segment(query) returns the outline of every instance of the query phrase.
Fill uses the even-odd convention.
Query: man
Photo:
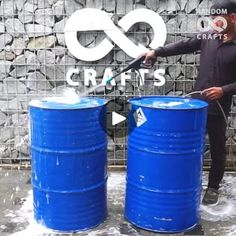
[[[223,177],[225,165],[226,153],[226,139],[225,134],[227,125],[220,107],[216,101],[219,101],[227,118],[229,114],[232,101],[232,95],[236,93],[236,0],[223,0],[213,2],[213,6],[211,8],[211,12],[216,12],[221,14],[217,16],[213,16],[215,27],[212,27],[220,30],[210,32],[203,32],[198,34],[194,37],[187,40],[184,40],[151,50],[145,54],[145,63],[158,56],[162,57],[190,53],[200,50],[200,68],[198,78],[197,78],[194,90],[198,91],[202,91],[202,95],[199,95],[198,98],[206,100],[209,105],[208,109],[207,130],[209,137],[211,156],[212,161],[208,181],[208,187],[203,198],[203,204],[213,204],[217,203],[218,199],[220,183]]]

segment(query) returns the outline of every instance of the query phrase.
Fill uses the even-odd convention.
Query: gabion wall
[[[65,45],[64,34],[64,27],[67,20],[76,10],[84,8],[98,8],[110,13],[115,24],[125,15],[133,9],[146,8],[158,12],[166,22],[168,34],[166,43],[173,42],[188,37],[197,32],[197,20],[200,16],[198,9],[209,9],[210,0],[107,0],[0,0],[0,123],[0,163],[5,164],[29,162],[28,133],[28,104],[30,100],[60,93],[64,87],[68,87],[66,80],[66,72],[73,67],[82,70],[86,68],[94,68],[97,72],[97,81],[101,81],[105,68],[108,66],[118,70],[121,66],[125,66],[131,59],[117,46],[105,57],[98,61],[91,63],[79,61],[69,53]],[[153,70],[160,68],[166,69],[166,85],[161,87],[153,87],[152,71],[149,79],[139,90],[135,78],[128,83],[125,89],[118,86],[118,90],[103,88],[94,95],[116,100],[128,96],[159,94],[172,95],[181,95],[191,92],[196,77],[199,64],[199,54],[194,54],[164,58],[159,58]],[[114,165],[126,165],[126,138],[115,138],[109,137],[109,164]],[[227,166],[232,168],[236,167],[235,155],[236,129],[236,100],[232,106],[232,113],[229,119],[230,126],[227,135],[228,159]],[[153,35],[150,26],[144,23],[140,23],[133,26],[126,34],[134,43],[141,43],[147,47]],[[107,36],[102,32],[85,32],[77,38],[83,46],[94,47]],[[83,72],[74,80],[83,81]],[[209,151],[207,146],[206,151],[206,164],[209,159]],[[123,109],[122,103],[120,103],[119,111]]]

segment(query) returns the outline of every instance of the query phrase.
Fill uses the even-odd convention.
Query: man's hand
[[[220,87],[212,87],[207,89],[206,89],[201,93],[204,95],[209,99],[211,100],[215,100],[220,99],[223,95],[223,89]]]
[[[144,63],[147,64],[151,61],[151,60],[156,58],[155,51],[153,50],[151,50],[144,54],[145,56],[145,58]]]

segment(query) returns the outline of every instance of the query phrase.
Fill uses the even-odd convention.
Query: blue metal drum
[[[185,231],[195,226],[199,220],[199,215],[201,184],[202,168],[205,131],[207,112],[207,103],[203,101],[178,97],[153,96],[130,99],[131,109],[129,116],[129,125],[130,133],[128,138],[127,163],[127,179],[126,192],[125,215],[128,221],[137,226],[148,230],[168,233]]]
[[[32,172],[33,198],[35,219],[49,228],[62,231],[75,231],[88,229],[96,226],[103,222],[107,215],[107,199],[106,195],[107,177],[107,139],[105,131],[101,124],[106,122],[106,100],[98,98],[82,98],[73,104],[65,98],[55,97],[57,98],[48,98],[41,100],[35,100],[31,102],[29,107],[30,121]]]

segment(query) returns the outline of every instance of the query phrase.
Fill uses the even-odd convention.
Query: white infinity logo
[[[200,31],[207,31],[213,29],[220,33],[221,32],[227,28],[227,22],[225,18],[221,16],[217,16],[216,18],[212,19],[208,17],[203,17],[199,18],[197,22],[197,26]],[[216,23],[221,22],[221,26],[216,25],[218,24]],[[205,25],[201,23],[207,23],[207,25],[206,26],[202,26]]]
[[[72,55],[81,60],[88,61],[95,61],[100,59],[107,55],[113,48],[114,46],[111,41],[111,40],[123,50],[127,54],[134,59],[147,50],[147,48],[140,44],[138,45],[135,44],[125,36],[123,32],[114,24],[109,15],[110,14],[98,9],[86,8],[84,9],[78,10],[71,15],[66,24],[64,32],[65,34],[65,41],[68,49]],[[130,12],[126,15],[118,22],[118,26],[121,27],[124,32],[127,32],[130,28],[132,26],[137,23],[142,22],[149,24],[152,28],[154,33],[152,41],[149,46],[151,48],[156,48],[165,44],[167,31],[166,30],[166,26],[161,16],[153,11],[146,9],[138,9]],[[103,40],[100,44],[95,47],[91,48],[86,48],[80,44],[78,40],[77,35],[79,31],[103,31],[108,37]]]

